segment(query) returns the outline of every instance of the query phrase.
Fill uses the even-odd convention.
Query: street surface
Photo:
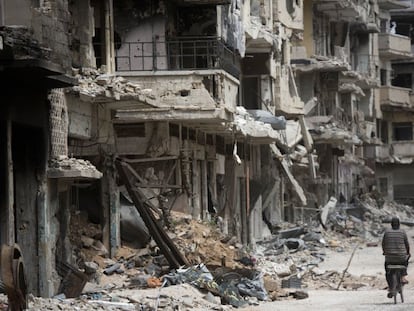
[[[254,310],[267,311],[290,310],[300,311],[321,310],[336,310],[343,311],[348,310],[352,311],[361,310],[414,310],[414,262],[411,258],[408,270],[408,276],[409,284],[404,287],[404,296],[405,302],[402,304],[399,299],[396,306],[393,300],[386,297],[387,292],[385,289],[384,260],[380,243],[375,247],[368,247],[362,244],[356,251],[349,267],[348,272],[354,275],[377,275],[384,280],[384,289],[381,290],[377,289],[362,288],[356,291],[340,290],[308,290],[309,298],[301,300],[292,299],[263,303],[259,306],[255,307],[251,306],[239,309],[242,310]],[[321,263],[319,267],[322,270],[335,270],[341,272],[345,269],[351,256],[352,250],[340,253],[333,251],[327,251],[327,256],[325,262]],[[407,232],[410,243],[412,253],[414,253],[414,230],[402,226]]]

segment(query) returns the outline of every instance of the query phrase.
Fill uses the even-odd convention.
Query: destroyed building
[[[224,233],[247,245],[268,235],[282,221],[306,220],[305,216],[315,214],[332,196],[349,201],[377,183],[384,189],[383,177],[376,179],[377,168],[380,176],[391,176],[396,164],[380,160],[377,151],[386,144],[376,129],[385,122],[391,127],[395,113],[387,113],[385,107],[395,107],[389,102],[383,103],[383,88],[391,91],[391,72],[408,70],[399,61],[393,48],[381,45],[390,42],[403,49],[388,32],[390,9],[402,8],[398,1],[374,1],[194,0],[124,0],[24,1],[1,0],[0,5],[0,74],[3,85],[0,123],[1,143],[1,242],[5,244],[19,243],[24,255],[30,292],[47,297],[57,294],[62,278],[61,263],[76,265],[78,260],[72,236],[83,234],[71,229],[71,220],[77,215],[100,227],[99,239],[111,257],[125,240],[145,245],[151,236],[135,209],[132,188],[141,202],[162,215],[172,210],[189,214],[195,219],[215,221]],[[119,162],[128,167],[134,182],[119,172]],[[407,81],[405,76],[392,80],[400,86]],[[410,57],[409,50],[400,57]],[[406,130],[395,130],[400,136]]]
[[[413,111],[414,99],[413,95],[414,85],[414,6],[412,1],[401,1],[393,6],[389,14],[381,18],[381,30],[379,44],[379,53],[382,64],[380,75],[381,86],[380,91],[380,103],[377,107],[377,131],[381,144],[376,147],[376,165],[375,169],[377,178],[378,190],[383,196],[395,201],[412,205],[414,201],[412,176],[414,151],[413,136]]]

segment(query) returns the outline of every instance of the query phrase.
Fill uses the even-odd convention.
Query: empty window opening
[[[407,73],[403,74],[398,74],[393,78],[392,83],[393,86],[401,87],[406,88],[412,88],[412,74],[410,73]]]
[[[260,102],[261,98],[260,89],[259,84],[260,86],[260,78],[258,77],[244,77],[242,81],[243,99],[243,106],[247,109],[260,109]]]
[[[393,140],[396,141],[401,141],[412,140],[413,136],[412,122],[399,122],[397,123],[393,123]]]
[[[383,69],[380,70],[380,75],[381,85],[383,86],[387,85],[387,70]]]
[[[385,121],[378,120],[377,125],[378,123],[379,129],[377,132],[380,133],[380,137],[382,142],[384,143],[388,143],[388,123]]]

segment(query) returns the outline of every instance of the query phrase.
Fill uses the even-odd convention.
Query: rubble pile
[[[142,89],[141,86],[122,77],[110,74],[105,74],[105,70],[100,70],[88,68],[82,68],[82,70],[77,69],[73,69],[73,75],[78,81],[78,85],[73,87],[71,91],[79,95],[81,100],[92,102],[102,102],[114,100],[138,100],[149,104],[156,99],[155,98],[151,89]]]
[[[96,172],[100,174],[97,170],[95,166],[87,160],[81,159],[71,158],[64,156],[59,157],[61,158],[54,158],[49,161],[49,165],[48,169],[58,170],[62,170],[64,171],[68,170],[81,171],[85,171]]]
[[[379,245],[385,222],[395,215],[408,225],[413,217],[411,207],[391,202],[385,202],[371,194],[362,196],[351,203],[340,202],[333,198],[320,211],[319,223],[307,224],[281,223],[270,239],[256,242],[256,248],[248,250],[234,238],[223,235],[214,222],[203,222],[194,220],[188,215],[172,212],[169,235],[179,250],[188,260],[190,266],[172,269],[153,241],[144,248],[138,249],[122,246],[114,258],[109,259],[101,241],[99,226],[90,224],[82,213],[75,213],[71,218],[71,244],[76,246],[74,252],[77,257],[77,264],[88,280],[79,297],[66,297],[64,292],[51,299],[31,298],[32,310],[42,310],[56,306],[61,310],[73,310],[74,305],[79,310],[227,310],[248,305],[256,305],[263,301],[271,301],[283,299],[303,299],[308,297],[307,289],[326,289],[357,290],[365,288],[383,288],[384,280],[378,276],[355,276],[345,271],[323,271],[318,266],[325,259],[327,251],[344,252],[359,248]]]
[[[230,239],[225,236],[219,231],[214,223],[205,223],[197,221],[191,219],[191,216],[181,215],[178,213],[173,213],[174,221],[174,233],[173,240],[191,264],[198,264],[203,263],[207,266],[221,266],[223,261],[232,267],[241,266],[233,260],[238,258],[237,253],[242,249],[242,245],[233,239]],[[219,242],[221,241],[226,243]]]

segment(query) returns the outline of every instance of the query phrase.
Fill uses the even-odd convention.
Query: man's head
[[[396,229],[395,230],[400,228],[400,221],[398,217],[392,217],[391,221],[391,225],[392,229]]]

